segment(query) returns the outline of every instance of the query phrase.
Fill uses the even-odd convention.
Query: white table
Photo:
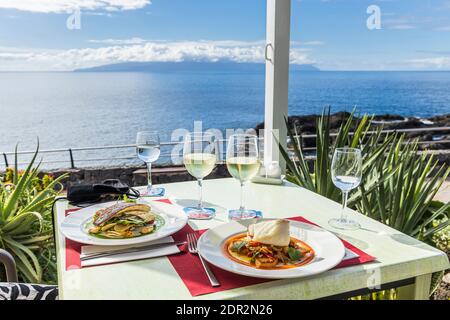
[[[350,217],[356,220],[362,225],[363,229],[356,231],[344,231],[332,230],[327,223],[330,218],[339,216],[341,205],[314,193],[287,183],[283,186],[274,186],[251,183],[245,189],[245,202],[249,208],[262,210],[266,217],[283,218],[301,216],[334,232],[344,239],[371,255],[377,257],[377,262],[333,270],[310,278],[281,280],[196,297],[192,297],[167,258],[160,258],[66,271],[65,266],[65,243],[64,238],[56,227],[59,289],[61,299],[251,299],[313,299],[353,295],[379,285],[385,288],[407,285],[400,290],[401,297],[409,299],[427,299],[432,273],[450,268],[447,256],[442,252],[356,212],[349,212]],[[210,221],[189,221],[190,226],[195,229],[210,228],[227,221],[226,210],[239,207],[239,183],[231,178],[204,181],[204,200],[217,208],[217,217]],[[182,205],[192,204],[199,194],[195,182],[183,182],[163,185],[169,198]],[[67,202],[57,202],[56,223],[59,226],[68,207]]]

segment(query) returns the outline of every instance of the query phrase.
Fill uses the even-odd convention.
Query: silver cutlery
[[[206,262],[198,252],[197,243],[198,239],[195,233],[191,233],[187,235],[188,250],[191,254],[195,254],[198,255],[206,273],[211,284],[211,286],[215,287],[220,286],[220,284],[211,270]]]
[[[175,245],[177,246],[181,245],[186,244],[186,241],[181,241],[179,242],[159,243],[145,246],[125,248],[126,249],[121,249],[109,251],[107,252],[84,255],[80,258],[81,261],[85,261],[99,258],[122,254],[139,252],[144,251],[146,251],[154,249],[158,249],[168,247]]]

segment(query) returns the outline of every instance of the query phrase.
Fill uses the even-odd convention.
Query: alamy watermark
[[[68,13],[70,14],[66,21],[66,25],[67,29],[72,30],[80,30],[81,28],[81,11],[79,7],[77,7]]]
[[[371,30],[380,30],[381,28],[381,10],[379,6],[377,5],[370,5],[367,9],[367,14],[371,15],[367,18],[366,24],[368,29]]]
[[[273,145],[278,146],[276,142],[279,138],[279,130],[268,130],[262,129],[257,132],[255,129],[246,129],[238,128],[222,130],[215,128],[204,129],[202,121],[195,121],[194,124],[193,130],[189,130],[184,128],[180,128],[173,130],[170,136],[170,141],[173,145],[170,156],[172,164],[183,164],[183,150],[185,138],[189,132],[204,133],[205,136],[213,137],[217,144],[217,155],[224,155],[226,152],[227,142],[232,135],[239,134],[250,134],[258,136],[258,150],[260,162],[267,165],[274,161],[278,162],[279,159],[275,159],[272,157],[278,157],[279,152],[275,152],[269,160],[266,156],[268,151],[266,148],[274,148]],[[270,137],[272,139],[272,143],[265,143],[266,137]]]

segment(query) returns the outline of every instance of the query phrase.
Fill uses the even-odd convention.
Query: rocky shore
[[[428,118],[406,117],[398,115],[375,115],[372,123],[373,127],[382,126],[386,130],[413,129],[422,129],[442,127],[450,127],[450,113],[445,115],[436,116]],[[406,133],[408,138],[418,138],[420,142],[420,149],[450,150],[450,129],[445,131],[428,130],[417,132],[410,132]],[[288,121],[291,128],[296,128],[299,133],[307,135],[316,133],[316,121],[319,115],[304,115],[300,116],[290,116]],[[331,115],[330,123],[332,132],[337,132],[342,122],[346,121],[351,114],[347,112],[339,112]],[[315,147],[315,139],[305,139],[305,143],[304,147]],[[257,132],[264,127],[264,123],[259,123],[256,128]]]
[[[70,173],[70,177],[65,184],[67,185],[79,183],[98,183],[107,179],[119,179],[132,186],[141,185],[145,185],[146,181],[146,171],[144,167],[124,166],[118,167],[98,167],[54,170],[44,173],[49,173],[55,176],[58,176],[64,173]],[[450,114],[423,119],[411,117],[407,118],[397,115],[379,115],[374,117],[373,126],[383,125],[386,130],[395,130],[402,129],[423,128],[450,127]],[[439,131],[427,130],[420,132],[407,132],[409,138],[419,138],[421,142],[420,149],[431,149],[436,150],[436,158],[441,163],[445,163],[450,165],[450,129],[446,131]],[[156,167],[153,171],[153,179],[156,184],[191,180],[193,179],[185,169],[184,166],[166,166],[164,167]],[[316,128],[316,120],[319,115],[306,115],[304,116],[289,116],[289,123],[292,128],[296,127],[299,133],[304,134],[315,134]],[[343,121],[347,120],[350,114],[345,112],[341,112],[331,115],[330,122],[332,131],[336,132]],[[220,178],[229,176],[227,169],[224,165],[218,165],[214,171],[208,178]],[[304,147],[315,148],[315,138],[304,139]],[[265,124],[261,123],[255,128],[258,130],[263,128]]]

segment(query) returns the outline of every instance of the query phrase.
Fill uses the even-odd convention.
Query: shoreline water
[[[373,115],[373,126],[383,125],[384,130],[398,130],[407,129],[412,131],[405,133],[408,139],[419,138],[419,150],[441,150],[446,151],[450,150],[450,114],[435,116],[427,118],[411,117],[405,117],[393,114]],[[82,151],[73,148],[72,156],[74,160],[73,168],[91,169],[134,168],[141,166],[141,162],[134,153],[134,149],[130,147],[126,150],[117,150],[116,153],[111,153],[108,148],[102,148],[113,144],[111,143],[107,145],[95,145],[98,149],[93,149]],[[56,170],[70,168],[69,151],[73,147],[69,145],[62,151],[58,153],[52,151],[48,153],[41,148],[41,152],[40,156],[43,160],[43,169],[48,170]],[[321,115],[294,115],[289,117],[289,123],[292,128],[296,128],[298,133],[310,136],[315,134],[316,119]],[[348,118],[350,113],[343,111],[331,114],[330,126],[332,132],[337,132],[340,124]],[[159,167],[172,167],[180,164],[170,162],[168,158],[161,158],[155,165]],[[313,150],[315,146],[315,138],[303,139],[303,147]],[[19,163],[22,162],[21,167],[25,165],[27,160],[32,154],[31,150],[19,150],[20,151],[25,151],[30,153],[19,156]],[[170,156],[173,145],[162,146],[162,155]],[[109,156],[115,157],[116,154],[124,157],[120,163],[115,162]],[[0,171],[4,170],[5,166],[5,153],[0,161]],[[10,167],[14,162],[14,155],[10,153],[7,158]],[[258,132],[263,129],[264,123],[259,123],[254,129]],[[442,161],[448,163],[449,155],[443,155]],[[57,165],[55,163],[60,163],[61,159],[65,159],[65,164]],[[47,165],[48,161],[56,161],[51,165]],[[87,161],[91,159],[97,159],[97,161]],[[418,128],[420,131],[413,131]],[[106,160],[99,160],[101,158]]]
[[[18,73],[0,74],[0,153],[13,151],[18,142],[20,151],[35,149],[37,136],[40,140],[41,149],[53,149],[113,145],[125,145],[134,143],[138,130],[157,130],[162,134],[161,140],[168,141],[172,132],[180,128],[192,131],[194,121],[203,120],[203,129],[215,128],[223,131],[228,128],[253,128],[264,119],[264,72],[202,73],[87,73]],[[427,118],[450,111],[450,73],[436,72],[299,72],[291,72],[289,88],[289,111],[291,115],[319,114],[325,106],[332,106],[332,111],[350,111],[356,106],[359,113],[376,114],[397,114]],[[135,151],[120,152],[113,150],[102,154],[101,158],[128,157]],[[99,153],[87,152],[74,152],[74,159],[99,158]],[[56,154],[48,159],[67,162],[57,166],[68,166],[68,152],[58,159]],[[97,165],[128,165],[127,161],[103,161]],[[0,167],[4,164],[0,155]],[[87,166],[95,163],[82,163]]]

